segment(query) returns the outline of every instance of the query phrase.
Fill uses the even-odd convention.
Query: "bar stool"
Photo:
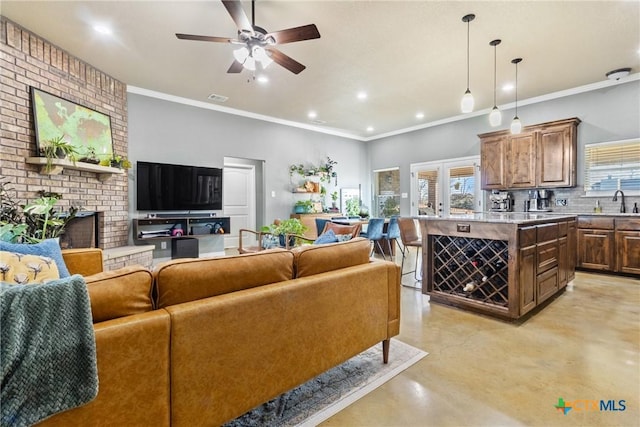
[[[404,246],[403,256],[401,266],[402,275],[408,274],[414,272],[414,277],[417,281],[421,281],[423,278],[418,276],[418,256],[422,251],[422,240],[419,235],[417,229],[416,224],[413,218],[404,217],[398,217],[398,227],[399,225],[401,239]],[[405,258],[408,253],[410,247],[416,247],[416,256],[415,269],[408,272],[403,272],[403,269]]]

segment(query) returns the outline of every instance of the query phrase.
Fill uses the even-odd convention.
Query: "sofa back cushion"
[[[236,291],[292,279],[293,275],[293,254],[289,251],[282,249],[273,249],[250,254],[208,259],[188,259],[172,260],[158,266],[154,272],[157,295],[157,308],[163,308],[172,305]]]
[[[129,266],[117,270],[104,272],[85,277],[89,295],[94,323],[100,322],[125,316],[147,312],[153,310],[152,290],[153,276],[149,270],[141,266]]]
[[[294,258],[295,277],[304,277],[361,264],[369,263],[370,243],[368,239],[358,237],[347,241],[320,245],[310,245],[298,247],[293,250]]]

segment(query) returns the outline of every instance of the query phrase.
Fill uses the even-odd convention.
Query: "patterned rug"
[[[226,424],[225,427],[304,426],[315,426],[383,384],[427,355],[428,353],[392,338],[388,365],[382,363],[382,345],[378,344],[340,365],[331,369],[302,385],[248,412],[242,416]]]

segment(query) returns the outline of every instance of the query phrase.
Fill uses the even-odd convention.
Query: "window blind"
[[[640,190],[640,139],[618,141],[585,145],[585,158],[584,187],[585,191],[633,190]]]

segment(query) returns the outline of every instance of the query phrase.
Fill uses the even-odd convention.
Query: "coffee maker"
[[[493,190],[490,196],[490,211],[495,212],[511,212],[513,209],[513,200],[510,193],[508,192]]]
[[[551,198],[552,192],[549,190],[529,190],[528,211],[537,212],[551,212]]]

